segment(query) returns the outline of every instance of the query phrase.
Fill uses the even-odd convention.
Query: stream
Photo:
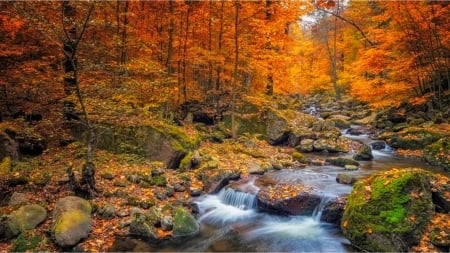
[[[269,179],[278,183],[301,184],[316,187],[322,192],[322,200],[311,216],[283,216],[265,213],[257,211],[257,203],[255,195],[247,192],[256,192],[260,189],[255,184],[256,176],[238,187],[246,188],[245,192],[238,191],[225,187],[218,194],[200,196],[193,200],[199,207],[198,221],[200,225],[200,233],[195,237],[180,241],[169,241],[154,245],[140,240],[133,251],[184,252],[338,252],[351,252],[355,250],[343,236],[340,228],[335,225],[319,221],[323,206],[332,198],[349,194],[352,186],[336,183],[336,175],[344,170],[340,167],[328,165],[325,166],[309,166],[300,170],[288,169],[277,171],[271,171],[259,177]],[[393,150],[387,146],[381,150],[373,150],[374,160],[362,162],[358,171],[349,172],[358,177],[364,177],[378,171],[394,168],[418,167],[437,172],[440,168],[432,167],[419,160],[397,156]],[[353,136],[344,134],[346,137],[369,144],[373,141],[366,135]],[[312,156],[324,159],[324,155],[316,154]],[[350,157],[354,154],[350,153],[343,156]]]

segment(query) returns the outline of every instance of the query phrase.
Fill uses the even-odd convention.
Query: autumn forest
[[[253,1],[237,0],[65,1],[0,1],[0,251],[313,251],[317,252],[336,251],[446,251],[450,245],[450,1],[275,0]],[[289,242],[276,232],[262,233],[266,227],[300,224],[291,231],[301,231],[307,218],[315,222],[310,234],[318,233],[317,242],[297,232]],[[339,234],[321,229],[325,223],[338,230]],[[259,222],[261,212],[269,225]],[[219,198],[220,205],[215,204],[210,198]],[[234,208],[224,214],[214,212]],[[288,217],[287,222],[276,215]]]

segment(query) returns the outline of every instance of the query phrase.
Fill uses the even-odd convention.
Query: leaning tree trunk
[[[82,38],[95,5],[91,4],[88,10],[80,32],[77,35],[77,27],[74,20],[75,12],[74,7],[70,6],[69,1],[64,1],[62,4],[62,16],[63,28],[65,36],[65,40],[63,44],[64,60],[64,69],[65,73],[64,82],[64,89],[67,95],[75,94],[82,109],[82,118],[80,118],[80,122],[86,129],[88,134],[86,160],[82,168],[82,175],[80,181],[76,178],[73,172],[73,169],[70,165],[67,170],[70,185],[75,194],[87,198],[93,198],[96,192],[95,181],[95,166],[93,162],[93,155],[94,129],[89,119],[82,95],[78,79],[77,58],[77,47]],[[75,102],[66,102],[65,105],[70,105],[74,108],[70,109],[74,112]]]

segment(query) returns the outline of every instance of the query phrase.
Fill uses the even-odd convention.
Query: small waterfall
[[[313,212],[312,217],[315,221],[320,222],[323,211],[327,205],[335,196],[327,195],[323,195],[319,204],[319,205],[316,206]]]
[[[227,187],[220,191],[218,195],[220,200],[225,204],[233,206],[243,210],[255,209],[257,206],[257,199],[255,195],[243,192],[237,191],[231,188]]]

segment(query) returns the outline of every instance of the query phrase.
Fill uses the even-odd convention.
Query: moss
[[[308,161],[307,157],[303,154],[299,152],[295,151],[292,154],[292,158],[296,161],[300,162],[301,163],[308,163]]]
[[[85,212],[81,210],[76,209],[72,209],[74,210],[67,211],[63,213],[54,227],[54,234],[60,234],[71,230],[75,227],[73,226],[78,226],[78,224],[83,223],[89,220],[90,219],[89,215]]]
[[[0,174],[1,176],[5,176],[9,174],[11,170],[12,166],[11,157],[7,156],[8,157],[4,157],[0,164]]]
[[[149,179],[149,183],[152,185],[156,186],[165,187],[167,184],[167,180],[165,176],[163,175],[157,175],[159,176],[154,176]]]
[[[191,169],[191,161],[193,156],[193,152],[189,152],[181,161],[179,167],[179,168],[181,171],[185,171]]]
[[[32,179],[33,184],[37,185],[42,187],[46,185],[50,182],[52,175],[50,173],[46,172],[45,173],[36,175]]]
[[[197,232],[198,232],[199,226],[199,225],[195,219],[188,211],[181,207],[180,207],[175,210],[175,212],[173,215],[174,220],[173,223],[173,230],[174,236],[182,236],[191,235]]]
[[[431,164],[434,165],[442,166],[444,170],[450,171],[450,137],[446,137],[441,139],[436,142],[425,147],[423,155],[424,159]]]
[[[12,247],[12,252],[19,252],[34,251],[39,244],[42,240],[41,236],[39,235],[33,235],[29,233],[21,233],[14,241]]]
[[[418,169],[407,169],[403,170],[395,170],[388,172],[378,174],[356,183],[349,197],[342,221],[342,226],[344,233],[351,242],[366,250],[373,251],[395,251],[408,250],[405,245],[411,245],[418,242],[423,231],[430,218],[433,208],[429,183],[430,178],[430,174]],[[385,240],[384,244],[379,240]],[[399,244],[400,241],[404,243]]]

